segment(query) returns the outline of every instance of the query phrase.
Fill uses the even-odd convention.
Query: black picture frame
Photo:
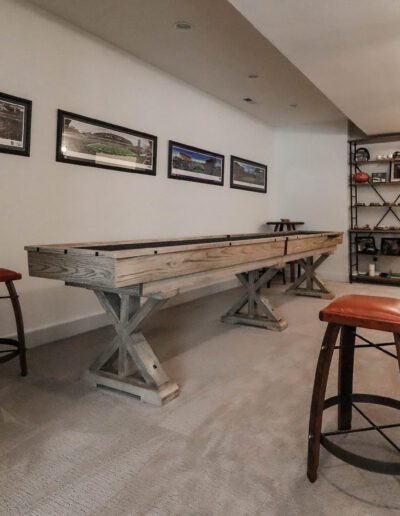
[[[157,154],[157,137],[153,135],[66,111],[59,109],[57,113],[57,128],[56,161],[70,164],[149,175],[156,176]],[[143,162],[138,163],[128,160],[138,155]],[[86,129],[99,128],[98,133],[83,130]],[[72,127],[71,134],[67,135],[66,123],[68,119],[68,129]],[[147,144],[143,149],[143,139]],[[110,149],[114,150],[115,154],[110,154]],[[133,136],[134,140],[129,138]]]
[[[399,182],[400,180],[400,163],[392,163],[392,166],[390,174],[390,181],[393,182]]]
[[[224,182],[224,155],[184,144],[170,140],[168,152],[168,178],[223,186]],[[184,158],[178,158],[178,154],[182,156],[187,156]],[[199,162],[197,167],[192,162]],[[207,174],[207,167],[209,172]]]
[[[28,157],[30,154],[31,132],[32,106],[32,101],[0,92],[0,152]]]
[[[259,163],[246,159],[231,155],[230,160],[230,187],[233,188],[255,192],[263,193],[267,193],[267,181],[268,169],[267,165]],[[260,170],[263,171],[263,180],[259,186],[254,186],[254,177],[246,179],[243,175],[246,174],[246,168],[252,170],[253,175]],[[243,177],[238,177],[240,173]]]
[[[389,238],[385,237],[381,239],[381,253],[382,255],[393,256],[399,256],[400,254],[400,238]]]
[[[377,253],[378,251],[377,246],[376,248],[375,238],[371,236],[356,236],[355,240],[357,252],[360,253],[365,254],[369,254],[373,255]]]

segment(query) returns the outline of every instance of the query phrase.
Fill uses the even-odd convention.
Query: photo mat
[[[72,113],[58,110],[57,150],[56,161],[69,163],[151,175],[156,175],[157,137],[152,135]]]
[[[213,184],[222,186],[224,181],[224,156],[219,154],[201,149],[176,142],[170,141],[169,146],[168,178],[169,178]]]
[[[231,188],[235,188],[263,193],[267,193],[267,166],[259,163],[244,159],[235,156],[231,156]]]
[[[24,156],[30,156],[30,151],[31,115],[32,105],[32,101],[0,93],[0,152],[18,154]]]

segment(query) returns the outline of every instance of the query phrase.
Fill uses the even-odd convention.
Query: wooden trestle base
[[[86,374],[88,381],[97,387],[101,387],[128,394],[152,405],[161,406],[179,395],[179,386],[170,380],[141,330],[143,323],[153,314],[162,308],[167,301],[178,292],[171,292],[144,298],[136,287],[102,288],[79,284],[67,283],[67,285],[93,290],[103,308],[110,318],[116,331],[116,336],[108,348],[93,363]],[[275,331],[281,331],[287,328],[287,322],[276,313],[262,290],[271,279],[279,272],[279,268],[270,267],[238,274],[238,278],[245,290],[221,319],[225,323],[253,326]],[[325,252],[313,263],[312,256],[300,261],[305,272],[285,291],[292,294],[326,298],[332,299],[334,295],[316,275],[315,270],[330,254]],[[299,287],[306,281],[306,288]]]
[[[241,283],[245,288],[245,292],[240,297],[232,306],[230,310],[222,318],[222,322],[233,324],[239,324],[259,327],[276,331],[283,331],[287,326],[287,322],[282,319],[274,310],[269,301],[261,291],[264,286],[279,272],[279,269],[271,267],[265,271],[259,270],[238,274],[237,277]]]
[[[92,290],[114,325],[116,336],[109,346],[90,367],[86,377],[95,385],[134,396],[147,403],[160,406],[179,395],[179,386],[170,380],[142,332],[144,322],[170,299],[180,293],[198,286],[210,285],[226,277],[236,275],[244,288],[239,298],[222,318],[225,323],[242,324],[277,331],[283,331],[288,325],[273,309],[263,289],[286,263],[298,260],[304,273],[287,289],[287,293],[332,299],[332,294],[316,274],[316,270],[342,241],[342,232],[293,232],[286,235],[273,236],[264,234],[198,238],[184,241],[166,241],[52,245],[51,246],[27,246],[30,275],[34,276],[62,280],[68,285]]]

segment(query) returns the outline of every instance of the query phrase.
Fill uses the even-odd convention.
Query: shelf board
[[[358,251],[353,251],[352,254],[356,254],[366,256],[370,256],[375,257],[373,256],[388,257],[392,257],[390,258],[396,257],[400,257],[400,255],[382,254],[382,252],[381,251],[377,251],[374,253],[370,253]]]
[[[394,159],[389,159],[371,160],[357,161],[353,161],[349,163],[352,165],[361,165],[372,164],[376,164],[385,163],[383,164],[392,163],[400,163],[400,159],[398,158]]]
[[[368,182],[360,183],[352,182],[351,181],[350,186],[364,186],[366,185],[371,186],[391,185],[396,186],[394,185],[400,186],[400,181],[388,181],[384,182]]]
[[[400,232],[400,227],[399,229],[393,230],[385,230],[365,229],[349,229],[349,232],[352,233],[372,233],[391,234],[399,234]]]
[[[360,282],[371,283],[379,284],[392,285],[400,286],[400,277],[387,277],[375,276],[361,275],[363,276],[353,274],[352,277],[352,281],[356,281]]]
[[[400,208],[400,206],[399,204],[393,205],[372,205],[358,205],[356,204],[352,207],[359,208],[396,208]]]

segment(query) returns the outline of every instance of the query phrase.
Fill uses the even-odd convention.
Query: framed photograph
[[[386,183],[387,181],[387,173],[385,172],[379,172],[377,173],[372,173],[371,176],[371,182],[374,183]]]
[[[231,156],[231,164],[230,169],[231,175],[230,184],[231,188],[235,188],[257,192],[266,193],[267,189],[267,166],[262,164],[240,158],[239,157]]]
[[[391,174],[390,181],[393,182],[399,182],[400,180],[400,163],[392,163]]]
[[[156,175],[157,136],[155,136],[68,112],[58,110],[57,143],[56,160],[59,162],[90,166],[115,170],[152,175]]]
[[[16,154],[23,156],[30,156],[31,114],[32,110],[32,101],[0,93],[0,152]]]
[[[219,154],[169,140],[168,176],[169,178],[193,181],[223,186],[224,180],[224,156]]]
[[[369,254],[376,254],[378,250],[377,250],[374,237],[362,237],[356,236],[356,239],[355,239],[357,251],[358,253]]]
[[[384,255],[396,256],[400,255],[400,239],[398,238],[382,238],[381,241],[381,254]]]

